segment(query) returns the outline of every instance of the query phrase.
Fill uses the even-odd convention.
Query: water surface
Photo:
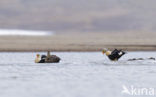
[[[142,58],[155,57],[156,59],[156,52],[130,52],[126,55],[121,58],[118,62],[113,62],[109,61],[107,57],[102,55],[101,52],[63,52],[59,53],[52,53],[58,55],[63,60],[58,64],[54,63],[50,64],[38,64],[34,63],[34,59],[37,53],[0,53],[1,57],[0,66],[0,96],[3,97],[129,97],[125,94],[121,94],[122,89],[122,85],[128,86],[133,85],[137,87],[151,87],[156,88],[156,61],[152,60],[140,61],[136,61],[132,62],[126,61],[130,58],[135,58],[144,57]],[[44,53],[39,53],[42,54]]]

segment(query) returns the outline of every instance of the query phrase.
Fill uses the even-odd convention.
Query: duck
[[[114,49],[113,51],[107,50],[109,49],[104,48],[102,51],[103,54],[107,54],[105,55],[112,61],[117,61],[125,54],[127,53],[121,50]]]
[[[41,56],[38,54],[37,54],[35,59],[35,63],[59,63],[61,59],[57,56],[55,55],[50,55],[50,50],[49,52],[48,50],[47,55],[43,55]]]

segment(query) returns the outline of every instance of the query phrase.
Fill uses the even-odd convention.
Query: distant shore
[[[121,49],[128,51],[156,51],[156,41],[155,37],[156,35],[144,34],[140,35],[139,33],[134,35],[130,34],[125,34],[121,36],[120,34],[102,33],[82,33],[84,34],[78,33],[69,33],[65,34],[59,34],[51,36],[34,36],[28,37],[30,36],[0,36],[0,52],[42,52],[50,50],[48,51],[62,52],[67,51],[72,52],[70,51],[81,52],[85,51],[89,52],[96,51],[101,51],[103,48],[114,49],[114,48]]]
[[[58,49],[54,47],[55,48],[48,48],[48,45],[47,48],[33,48],[35,47],[27,48],[20,48],[22,47],[18,48],[19,47],[15,48],[10,48],[0,49],[0,52],[44,52],[48,51],[61,52],[93,52],[102,51],[103,48],[106,48],[112,50],[116,48],[117,49],[121,49],[127,51],[156,51],[156,45],[106,45],[100,46],[101,48],[98,47],[98,45],[94,45],[96,46],[93,48],[91,48],[89,49],[90,46],[88,45],[84,45],[86,46],[76,46],[79,48],[58,48]],[[92,46],[94,46],[93,44]]]

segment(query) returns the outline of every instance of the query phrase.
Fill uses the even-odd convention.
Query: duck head
[[[35,63],[39,63],[40,61],[40,56],[41,55],[37,54],[35,59]]]
[[[35,56],[38,58],[41,56],[38,54]]]
[[[106,51],[106,56],[107,56],[111,55],[111,51]]]
[[[105,48],[102,50],[103,55],[104,54],[106,54],[106,56],[107,56],[111,55],[111,51],[110,51]]]

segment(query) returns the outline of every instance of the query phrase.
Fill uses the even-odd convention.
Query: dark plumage
[[[124,51],[115,49],[115,50],[112,51],[110,55],[108,55],[108,58],[111,60],[117,60],[122,57],[125,53]]]
[[[57,63],[61,60],[58,56],[54,55],[50,55],[49,57],[46,57],[45,62],[48,63]]]

